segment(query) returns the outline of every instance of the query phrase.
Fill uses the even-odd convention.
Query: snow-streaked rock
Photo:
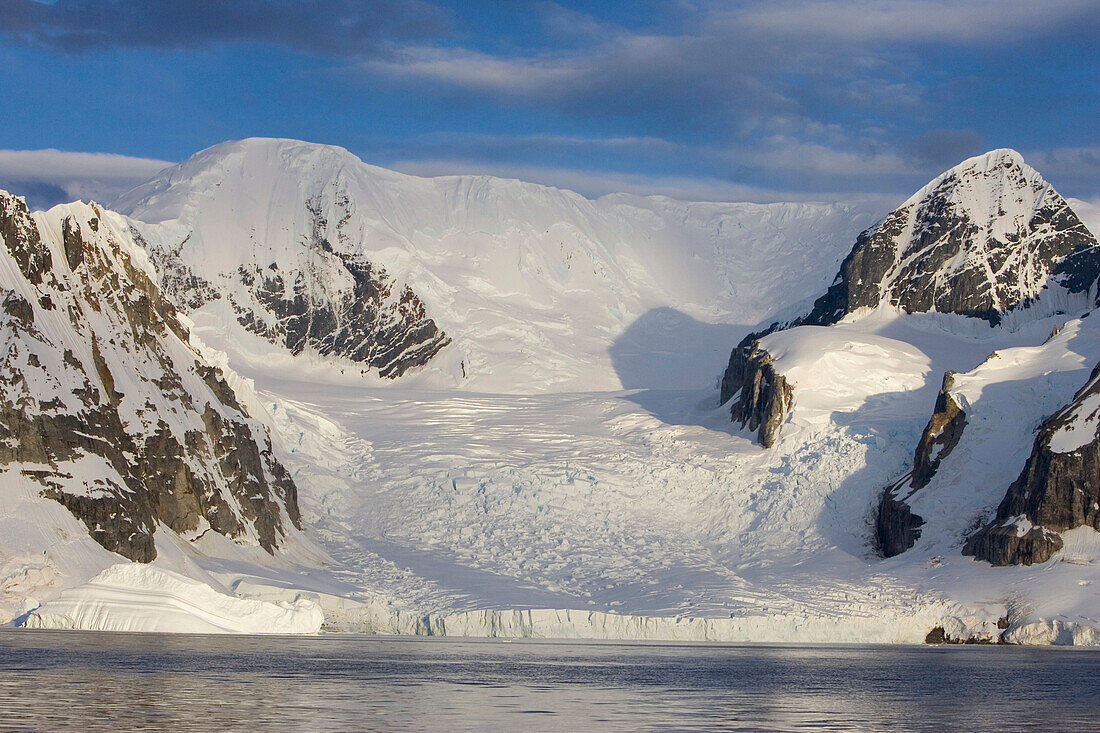
[[[191,342],[188,325],[155,285],[155,272],[144,250],[133,241],[125,218],[92,204],[68,204],[31,215],[22,200],[0,191],[0,446],[0,465],[37,483],[42,497],[61,503],[85,524],[92,537],[105,548],[133,560],[147,562],[157,555],[152,535],[159,520],[178,533],[194,536],[210,529],[271,551],[299,525],[295,485],[273,453],[264,423],[248,415],[221,369],[207,360],[200,346]]]
[[[828,325],[859,309],[886,303],[909,312],[955,313],[1000,323],[1010,311],[1035,307],[1037,301],[1045,301],[1042,316],[1055,309],[1077,316],[1093,307],[1100,268],[1100,244],[1065,200],[1014,150],[1000,149],[964,161],[929,183],[874,227],[862,233],[828,293],[816,302],[813,310],[800,323]]]
[[[1064,546],[1058,533],[1082,527],[1100,529],[1100,364],[1093,370],[1089,379],[1068,404],[1044,421],[1037,434],[1031,454],[1018,478],[1009,488],[992,522],[968,540],[964,552],[997,565],[1041,563],[1047,560]]]

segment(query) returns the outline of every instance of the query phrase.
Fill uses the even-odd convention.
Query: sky
[[[1100,200],[1100,0],[732,0],[537,1],[439,0],[0,0],[0,184],[42,205],[72,198],[109,199],[171,164],[220,141],[255,136],[285,137],[344,146],[367,162],[419,175],[470,173],[501,175],[569,188],[590,196],[619,191],[709,200],[841,200],[872,196],[904,196],[968,156],[1002,147],[1016,148],[1066,196]]]

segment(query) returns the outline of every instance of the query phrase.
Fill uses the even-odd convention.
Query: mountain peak
[[[1043,178],[1038,172],[1026,162],[1022,154],[1012,148],[999,148],[966,159],[942,174],[936,180],[947,177],[953,174],[999,174],[1004,175],[1009,171],[1017,170],[1022,171],[1029,177]]]
[[[1040,173],[1026,162],[1021,154],[1014,150],[1005,148],[995,150],[967,159],[938,176],[908,199],[900,208],[917,205],[934,197],[963,211],[980,225],[1001,218],[1006,218],[1000,235],[1026,224],[1026,220],[1019,222],[1020,217],[1029,217],[1050,186]]]
[[[1100,245],[1059,193],[1013,149],[999,149],[966,160],[934,179],[876,225],[861,234],[828,295],[819,300],[806,322],[827,325],[860,308],[889,303],[909,312],[941,312],[980,317],[996,325],[1009,310],[1031,306],[1050,285],[1060,285],[1073,294],[1087,294],[1100,273]]]

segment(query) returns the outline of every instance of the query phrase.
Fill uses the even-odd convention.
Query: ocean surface
[[[335,635],[303,637],[191,636],[0,630],[0,730],[170,730],[174,731],[347,730],[420,731],[490,730],[509,731],[757,730],[1100,731],[1100,651],[1049,648],[712,645],[473,640]]]

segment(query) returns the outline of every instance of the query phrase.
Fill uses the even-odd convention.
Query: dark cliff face
[[[789,327],[808,325],[828,326],[838,322],[850,313],[864,307],[873,308],[883,300],[883,282],[894,263],[898,244],[907,229],[911,206],[903,206],[888,215],[882,222],[860,234],[852,250],[843,261],[834,283],[823,296],[816,301],[810,313],[792,323]]]
[[[189,346],[187,330],[139,260],[145,255],[131,243],[122,220],[92,206],[72,205],[40,215],[42,227],[29,215],[23,201],[0,191],[0,257],[14,262],[0,282],[0,470],[20,473],[42,485],[42,495],[60,502],[87,525],[90,535],[104,547],[135,561],[150,561],[157,555],[153,538],[158,522],[183,535],[209,530],[273,551],[291,527],[300,525],[295,485],[274,455],[264,427],[248,416],[220,371]]]
[[[162,286],[171,298],[190,310],[226,297],[238,322],[248,330],[297,354],[307,350],[356,362],[386,378],[398,378],[411,369],[425,364],[452,341],[428,315],[424,301],[407,285],[400,284],[383,269],[361,255],[349,254],[357,248],[346,229],[352,210],[346,195],[337,195],[334,205],[338,220],[330,222],[319,198],[305,203],[312,226],[301,237],[301,251],[292,264],[244,265],[212,282],[196,274],[187,263],[187,240],[175,247],[145,245],[162,276]],[[242,241],[238,246],[255,248],[259,258],[264,246]]]
[[[775,371],[772,357],[760,347],[759,342],[754,340],[747,343],[743,342],[732,353],[730,363],[722,379],[721,394],[723,403],[736,395],[737,399],[731,404],[731,420],[757,432],[757,440],[763,447],[771,447],[778,438],[781,425],[793,405],[793,390],[784,377]]]
[[[923,432],[915,452],[912,470],[898,481],[883,490],[876,513],[875,536],[877,547],[885,557],[892,557],[909,549],[920,537],[924,519],[911,511],[909,500],[916,492],[927,486],[938,469],[942,460],[952,452],[961,439],[967,423],[966,414],[950,391],[954,385],[955,372],[948,371],[944,376],[933,413]]]
[[[754,365],[752,345],[771,332],[803,326],[831,326],[857,310],[887,304],[911,313],[938,312],[981,318],[997,326],[1009,312],[1020,312],[1022,318],[1053,287],[1071,294],[1087,294],[1100,276],[1100,244],[1057,192],[1013,151],[1002,150],[971,159],[936,179],[877,224],[859,235],[832,285],[807,314],[788,323],[776,323],[745,338],[733,352],[723,383],[721,399],[724,404],[744,381],[743,376]],[[763,403],[783,403],[782,394],[763,397]],[[742,420],[744,413],[734,410],[733,420]],[[1095,305],[1081,301],[1082,312]]]
[[[1030,564],[1044,562],[1063,546],[1058,532],[1084,526],[1100,530],[1100,365],[1097,365],[1088,381],[1071,402],[1045,421],[1038,432],[1032,451],[1021,474],[1009,488],[997,511],[995,519],[967,540],[963,552],[996,565]]]

